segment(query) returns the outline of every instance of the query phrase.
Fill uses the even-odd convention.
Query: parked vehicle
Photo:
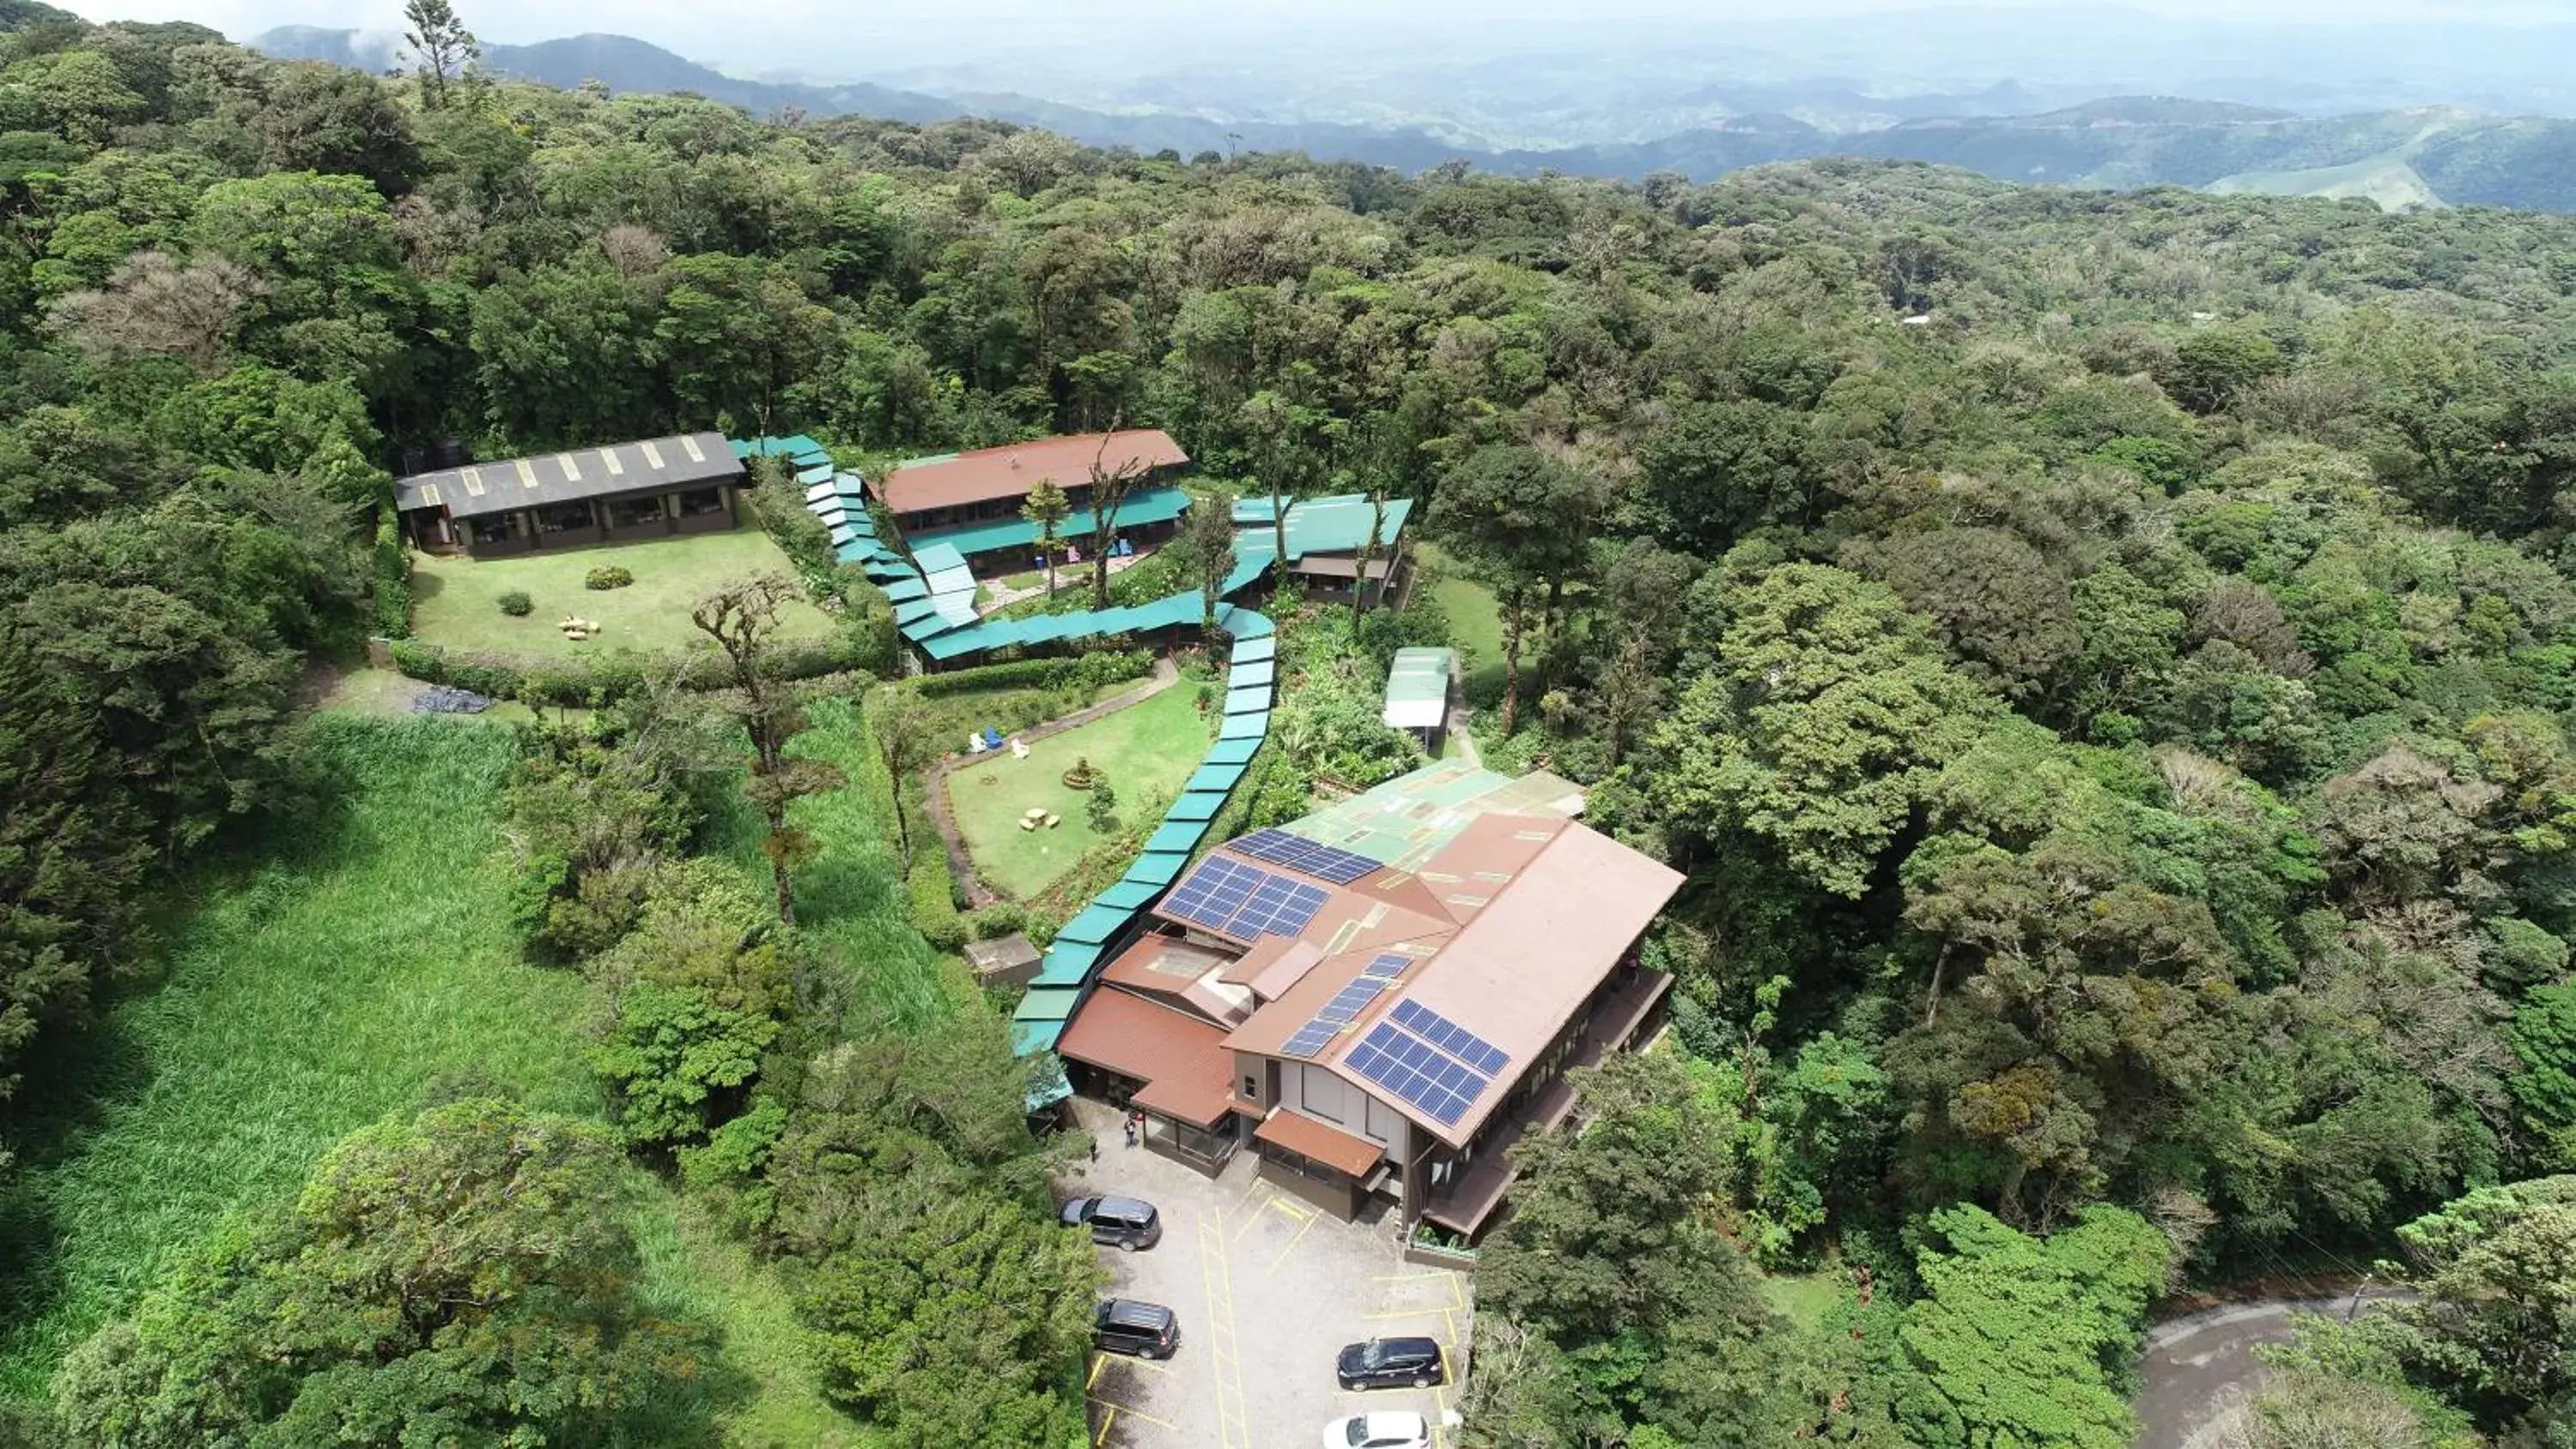
[[[1337,1360],[1337,1379],[1344,1390],[1397,1386],[1428,1387],[1447,1382],[1446,1366],[1440,1343],[1429,1337],[1376,1338],[1344,1347]]]
[[[1089,1226],[1094,1242],[1129,1252],[1153,1247],[1160,1239],[1162,1226],[1158,1211],[1152,1204],[1135,1199],[1112,1196],[1094,1196],[1071,1199],[1062,1209],[1061,1220],[1065,1226]]]
[[[1102,1299],[1095,1310],[1094,1345],[1100,1350],[1151,1359],[1167,1359],[1177,1351],[1180,1336],[1175,1312],[1162,1305],[1127,1299]]]
[[[1421,1414],[1406,1412],[1372,1412],[1337,1420],[1325,1426],[1322,1442],[1326,1449],[1431,1449],[1431,1424]]]

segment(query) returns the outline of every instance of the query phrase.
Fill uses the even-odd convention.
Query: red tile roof
[[[1055,1048],[1065,1058],[1148,1083],[1133,1099],[1138,1107],[1197,1125],[1209,1125],[1228,1113],[1231,1104],[1233,1057],[1222,1045],[1224,1032],[1214,1025],[1116,988],[1103,988],[1090,995]]]
[[[1095,461],[1106,474],[1133,467],[1149,471],[1186,465],[1190,458],[1161,430],[1127,430],[1114,433],[1064,436],[977,450],[899,466],[884,477],[878,490],[891,511],[899,515],[1025,495],[1042,480],[1051,479],[1066,490],[1089,486]]]
[[[1273,1113],[1254,1134],[1257,1140],[1281,1147],[1356,1179],[1364,1176],[1384,1155],[1382,1146],[1284,1108]]]

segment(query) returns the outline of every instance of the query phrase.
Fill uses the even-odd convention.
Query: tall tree
[[[480,60],[479,43],[446,0],[405,0],[404,16],[407,27],[403,40],[414,58],[413,72],[419,86],[424,111],[441,111],[450,99],[450,84]]]
[[[733,686],[730,707],[749,735],[754,754],[747,792],[769,826],[763,849],[772,865],[779,921],[794,925],[791,871],[817,849],[809,836],[786,819],[793,800],[840,787],[844,780],[839,769],[821,761],[789,757],[786,746],[805,727],[806,719],[796,685],[777,677],[771,656],[781,607],[802,593],[794,583],[782,576],[764,575],[739,582],[712,595],[693,610],[692,622],[714,642],[729,663]]]
[[[898,683],[879,692],[868,725],[889,770],[901,858],[908,875],[913,852],[909,828],[908,785],[914,775],[928,766],[936,756],[935,715],[918,693]]]
[[[1051,597],[1056,591],[1056,566],[1064,545],[1058,531],[1070,512],[1070,502],[1063,488],[1051,478],[1042,478],[1029,493],[1020,511],[1023,518],[1038,529],[1036,544],[1040,551],[1044,567],[1046,592]]]
[[[1523,646],[1532,609],[1551,582],[1562,577],[1587,544],[1574,522],[1586,513],[1594,489],[1580,473],[1533,448],[1519,445],[1492,445],[1469,456],[1443,481],[1436,518],[1449,538],[1494,587],[1502,604],[1506,679],[1501,729],[1508,735],[1517,728]]]
[[[1106,609],[1110,606],[1109,563],[1117,538],[1117,516],[1128,496],[1146,479],[1148,470],[1141,459],[1130,458],[1113,467],[1106,465],[1106,452],[1111,435],[1105,435],[1088,471],[1089,503],[1094,520],[1090,538],[1090,560],[1096,609]]]
[[[1184,561],[1188,578],[1197,584],[1203,601],[1203,629],[1213,630],[1223,585],[1236,566],[1235,530],[1224,497],[1194,500],[1185,516],[1180,536],[1172,546]]]

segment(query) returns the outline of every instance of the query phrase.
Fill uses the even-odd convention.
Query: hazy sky
[[[1095,36],[1132,30],[1164,41],[1230,26],[1240,28],[1382,26],[1397,18],[1431,26],[1454,20],[1488,39],[1500,25],[1683,21],[1719,29],[1732,20],[1931,8],[1901,0],[1214,0],[972,0],[946,6],[859,0],[565,0],[511,4],[485,0],[454,0],[467,25],[488,40],[513,44],[598,30],[635,35],[704,61],[790,64],[802,45],[842,54],[879,48],[889,65],[965,58],[979,48],[1014,49],[1072,29]],[[1983,9],[2018,4],[2157,12],[2245,20],[2423,19],[2576,20],[2576,0],[1984,0]],[[279,24],[391,29],[399,24],[401,0],[54,0],[91,19],[194,20],[242,40]]]

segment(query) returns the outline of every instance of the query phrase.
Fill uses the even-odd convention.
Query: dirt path
[[[952,771],[982,762],[984,755],[950,754],[924,773],[926,811],[946,850],[953,873],[970,909],[991,905],[1003,898],[981,883],[952,813],[945,780]],[[1037,725],[1012,737],[1024,743],[1033,743],[1092,722],[1150,699],[1180,682],[1180,673],[1167,655],[1156,660],[1152,675],[1137,687],[1075,713]]]
[[[2139,1365],[2140,1389],[2135,1404],[2139,1426],[2134,1449],[2213,1449],[2238,1407],[2269,1371],[2254,1356],[2260,1345],[2290,1341],[2295,1314],[2344,1314],[2401,1296],[2381,1290],[2327,1299],[2278,1299],[2227,1305],[2156,1326]]]

